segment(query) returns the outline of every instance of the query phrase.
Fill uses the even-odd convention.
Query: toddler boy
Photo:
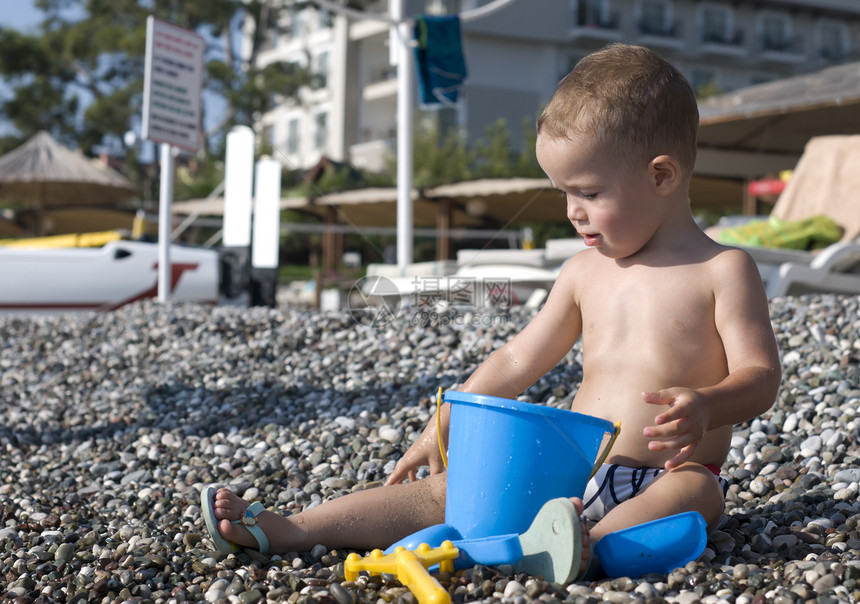
[[[744,251],[719,245],[702,232],[690,213],[689,187],[695,161],[698,114],[695,96],[686,79],[672,66],[649,49],[616,43],[586,57],[560,83],[538,121],[537,159],[561,195],[570,221],[590,249],[574,255],[564,266],[543,308],[517,336],[489,356],[460,390],[513,399],[551,369],[582,338],[583,376],[571,410],[621,423],[624,427],[605,465],[588,485],[583,501],[574,498],[575,509],[589,519],[590,531],[582,530],[583,571],[587,568],[590,546],[611,532],[684,511],[699,511],[712,530],[724,511],[724,486],[717,476],[729,449],[733,425],[755,417],[772,406],[782,376],[763,286],[755,263]],[[266,511],[253,520],[268,538],[272,552],[301,551],[318,544],[359,549],[383,548],[420,529],[444,521],[445,475],[437,442],[436,416],[404,455],[384,487],[354,493],[286,518]],[[225,489],[214,495],[213,512],[222,538],[251,547],[256,543],[244,526],[235,523],[250,505]],[[439,410],[443,442],[447,442],[448,405]],[[429,465],[431,476],[415,481],[416,469]]]

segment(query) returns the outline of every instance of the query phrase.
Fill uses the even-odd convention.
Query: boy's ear
[[[677,161],[672,156],[666,155],[659,155],[649,162],[649,173],[652,184],[659,195],[669,195],[679,186],[681,178],[681,171],[680,166]]]

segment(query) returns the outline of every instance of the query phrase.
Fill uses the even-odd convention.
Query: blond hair
[[[696,142],[699,116],[694,92],[685,77],[666,60],[647,48],[623,44],[613,44],[583,58],[568,75],[562,79],[538,120],[537,133],[557,139],[583,134],[593,136],[623,156],[635,161],[649,161],[659,155],[665,154],[674,157],[687,175],[691,175],[696,155]]]

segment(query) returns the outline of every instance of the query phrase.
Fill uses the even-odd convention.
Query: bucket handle
[[[447,458],[441,436],[441,421],[440,417],[441,413],[442,387],[440,386],[437,391],[436,406],[437,409],[436,414],[437,440],[442,461],[445,469],[447,470]]]
[[[602,452],[598,457],[590,473],[589,480],[591,480],[600,468],[610,452],[612,447],[620,434],[621,428],[620,421],[617,421],[612,430],[612,434],[608,442],[604,447]]]

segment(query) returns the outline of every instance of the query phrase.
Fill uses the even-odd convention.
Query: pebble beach
[[[347,312],[325,313],[296,309],[235,308],[141,302],[110,313],[45,316],[0,316],[0,598],[16,602],[286,602],[304,604],[415,604],[417,599],[390,574],[347,581],[342,566],[349,552],[318,545],[311,551],[269,557],[252,552],[224,555],[212,545],[200,514],[199,499],[202,486],[217,482],[286,515],[331,498],[380,485],[433,414],[436,388],[455,389],[488,354],[520,330],[537,311],[521,307],[420,317],[407,309],[371,328]],[[730,481],[725,518],[699,559],[669,573],[558,585],[514,572],[511,567],[477,567],[438,577],[454,602],[625,602],[734,603],[853,602],[860,598],[860,296],[809,295],[771,300],[771,317],[782,354],[783,382],[776,404],[760,418],[736,427],[724,474]],[[581,351],[577,344],[562,362],[519,398],[526,401],[568,408],[581,377]]]

